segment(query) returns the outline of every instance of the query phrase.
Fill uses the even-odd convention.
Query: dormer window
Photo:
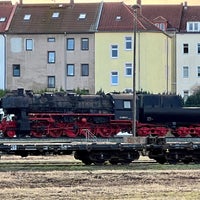
[[[167,27],[167,22],[166,18],[162,17],[163,16],[159,16],[154,19],[153,20],[154,25],[160,29],[160,30],[165,31],[166,31]]]
[[[0,22],[5,22],[6,21],[6,17],[0,17]]]
[[[79,18],[80,19],[85,19],[86,17],[86,13],[80,13]]]
[[[157,23],[154,25],[163,31],[167,30],[166,29],[165,23]]]
[[[52,18],[58,18],[59,16],[59,12],[55,12],[52,14]]]
[[[121,20],[121,16],[116,16],[116,21],[120,21]]]
[[[187,32],[200,32],[200,22],[187,22]]]
[[[25,22],[26,21],[30,20],[31,16],[31,14],[25,14],[24,17]]]

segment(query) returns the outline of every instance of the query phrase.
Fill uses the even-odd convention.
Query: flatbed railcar
[[[31,138],[27,140],[28,139],[16,139],[10,140],[0,139],[0,155],[18,155],[24,157],[28,156],[49,155],[73,155],[75,159],[81,160],[84,164],[88,165],[93,164],[97,165],[101,164],[101,165],[107,162],[114,165],[119,164],[129,164],[138,159],[142,155],[154,160],[161,164],[166,164],[164,163],[173,164],[182,163],[187,164],[191,163],[198,164],[200,163],[200,138],[154,138],[149,138],[143,137],[139,138],[135,138],[131,136],[125,137],[120,137],[109,139],[88,139],[84,138],[80,139],[59,139],[55,140],[49,139],[42,139],[36,140]]]

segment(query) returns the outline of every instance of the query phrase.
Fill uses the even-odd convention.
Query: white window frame
[[[183,78],[189,78],[189,67],[187,66],[183,66]]]
[[[111,85],[115,85],[113,86],[119,85],[119,72],[117,71],[112,71],[111,74]],[[113,78],[115,78],[116,76],[117,80],[116,82],[113,82]],[[115,73],[117,74],[112,74]]]
[[[111,58],[118,58],[119,56],[119,52],[118,45],[114,44],[112,45],[111,46]],[[114,56],[114,55],[116,51],[116,56]]]
[[[133,41],[131,36],[126,36],[125,39],[125,50],[132,50],[133,46]],[[127,44],[129,47],[129,43],[131,47],[129,48],[127,48]]]
[[[133,75],[133,67],[132,63],[125,63],[125,76],[130,77],[134,76]],[[131,70],[131,74],[129,74],[128,75],[127,70]]]
[[[186,29],[187,27],[187,32],[200,32],[200,22],[197,21],[193,22],[189,21],[191,22],[187,22],[187,26]]]

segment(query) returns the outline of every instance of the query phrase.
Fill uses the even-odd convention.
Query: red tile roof
[[[180,24],[182,15],[183,5],[181,4],[179,5],[142,5],[141,8],[141,13],[148,19],[153,22],[157,17],[161,17],[166,19],[167,21],[168,26],[167,27],[168,30],[172,29],[179,30],[180,28]]]
[[[95,32],[95,24],[99,9],[99,3],[93,3],[83,4],[79,3],[79,4],[33,4],[20,4],[18,5],[9,29],[8,33],[62,33],[67,32],[65,33],[88,32]],[[79,14],[86,14],[86,19],[79,19]],[[52,14],[56,12],[60,15],[56,18],[52,18]],[[24,15],[30,15],[30,20],[24,20]]]
[[[123,3],[104,3],[103,6],[102,12],[98,29],[100,31],[133,31],[134,27],[134,14],[132,7],[127,5],[122,2]],[[136,18],[137,24],[137,30],[140,31],[161,31],[156,27],[146,18],[138,12],[137,13],[137,20]]]
[[[5,31],[7,26],[9,22],[9,19],[12,13],[12,11],[14,7],[10,1],[5,1],[7,2],[0,2],[0,20],[1,18],[0,23],[0,33],[6,32]]]
[[[181,32],[185,32],[187,27],[187,23],[188,21],[191,22],[196,22],[194,21],[200,22],[200,6],[186,6],[188,7],[184,7],[183,11],[183,15],[182,17],[180,30]]]

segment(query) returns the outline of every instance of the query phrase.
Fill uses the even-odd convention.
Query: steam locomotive
[[[107,138],[112,137],[121,132],[132,133],[133,99],[132,94],[113,94],[91,95],[80,95],[60,92],[56,93],[33,94],[30,90],[25,92],[22,88],[16,91],[8,94],[1,99],[1,106],[5,114],[0,123],[0,127],[1,137],[38,137],[36,138],[51,137],[55,138],[64,137],[68,137],[72,138],[81,137],[100,137]],[[189,136],[200,137],[200,108],[187,108],[183,107],[183,102],[182,97],[175,95],[137,94],[136,111],[136,128],[137,136],[155,136],[162,137],[170,134],[181,137]]]

